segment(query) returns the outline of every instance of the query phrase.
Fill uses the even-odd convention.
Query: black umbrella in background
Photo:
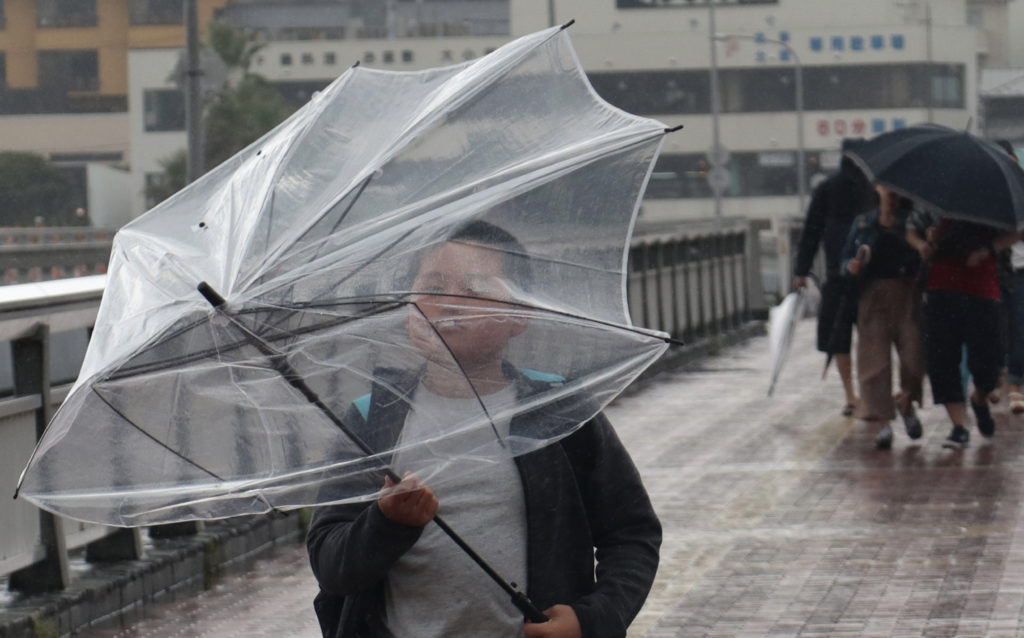
[[[898,129],[873,138],[846,153],[864,172],[873,183],[887,187],[912,200],[924,209],[933,211],[943,216],[1013,231],[1024,230],[1024,171],[1000,146],[965,132],[930,124]]]

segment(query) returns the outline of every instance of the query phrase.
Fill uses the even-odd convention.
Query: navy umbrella
[[[846,153],[863,171],[873,183],[887,187],[913,200],[921,208],[931,210],[943,216],[1013,231],[1024,230],[1024,170],[999,146],[963,131],[936,125],[919,125],[888,132],[871,139]]]

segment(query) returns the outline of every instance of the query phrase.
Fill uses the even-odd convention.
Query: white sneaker
[[[880,429],[875,438],[875,445],[877,449],[890,449],[892,445],[893,435],[893,431],[890,425],[886,424]]]

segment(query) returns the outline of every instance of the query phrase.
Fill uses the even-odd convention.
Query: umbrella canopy
[[[175,196],[123,228],[115,238],[106,290],[80,377],[52,421],[21,477],[20,493],[41,507],[73,518],[115,525],[139,525],[221,517],[376,498],[384,466],[413,471],[438,486],[465,467],[528,452],[565,436],[593,416],[666,349],[666,335],[631,326],[625,299],[625,265],[635,214],[666,129],[660,122],[623,113],[602,101],[591,88],[563,29],[553,28],[520,39],[475,62],[412,74],[352,68],[277,128]],[[418,422],[415,435],[396,439],[360,429],[373,390],[383,386]],[[421,401],[425,374],[468,407],[452,413],[449,402]],[[511,394],[491,387],[496,359],[507,378],[526,380]],[[545,418],[516,419],[525,412]]]
[[[944,216],[1014,231],[1024,230],[1024,170],[999,146],[965,132],[936,125],[921,125],[896,130],[882,134],[846,152],[873,182],[889,188],[913,200],[920,206]]]

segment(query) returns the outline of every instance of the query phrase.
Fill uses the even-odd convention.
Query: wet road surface
[[[1006,636],[1024,635],[1024,416],[1009,417],[1005,399],[992,410],[998,426],[994,439],[983,440],[972,427],[972,444],[964,451],[942,449],[949,428],[944,410],[928,403],[920,413],[926,435],[911,443],[898,422],[892,451],[874,450],[873,432],[855,420],[841,417],[842,393],[834,370],[824,382],[819,380],[824,357],[813,351],[814,323],[808,320],[799,326],[793,351],[772,398],[767,398],[768,339],[757,337],[691,369],[663,374],[639,393],[620,399],[607,411],[642,472],[665,529],[661,568],[653,590],[629,637],[738,636]],[[152,607],[143,620],[126,627],[79,634],[92,638],[272,636],[316,637],[319,633],[311,604],[315,586],[301,545],[283,548],[248,572],[222,579],[218,586],[192,599]]]

